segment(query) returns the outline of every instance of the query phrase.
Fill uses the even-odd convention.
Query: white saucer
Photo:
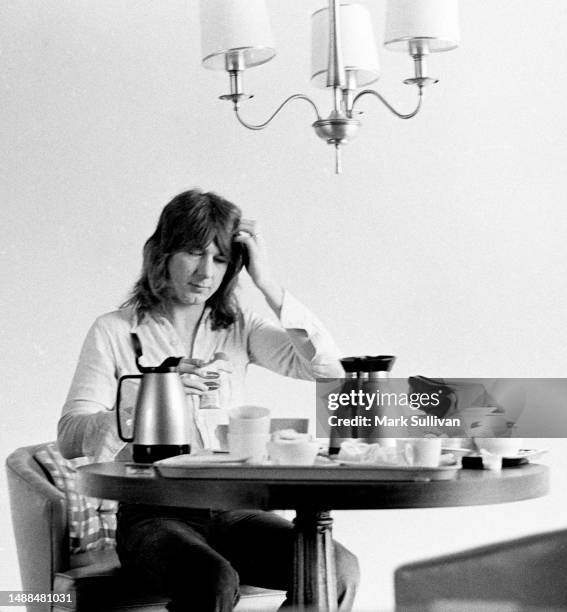
[[[530,459],[534,459],[549,452],[548,449],[522,449],[517,452],[519,453],[509,454],[503,454],[502,457],[504,459],[515,460]],[[478,452],[476,451],[471,454],[471,457],[476,457],[480,458],[483,456]]]
[[[473,450],[468,448],[454,447],[442,447],[442,454],[452,454],[456,457],[460,457],[468,455],[474,452]]]
[[[226,464],[245,463],[250,457],[229,453],[200,453],[198,454],[191,454],[174,456],[154,463],[157,465],[164,465],[172,467],[178,467],[217,464]]]
[[[547,453],[549,449],[521,449],[515,454],[507,454],[503,455],[503,459],[530,459],[535,458]]]

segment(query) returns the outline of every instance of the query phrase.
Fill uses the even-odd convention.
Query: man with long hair
[[[242,222],[240,208],[214,193],[191,190],[174,197],[163,209],[156,230],[144,245],[142,273],[122,308],[97,318],[87,335],[58,427],[58,445],[67,458],[85,455],[96,461],[129,458],[129,450],[118,436],[114,409],[117,380],[120,376],[137,371],[131,337],[134,332],[139,337],[145,364],[158,364],[171,355],[184,355],[179,367],[187,397],[191,449],[198,450],[211,442],[200,409],[200,397],[207,391],[202,364],[214,363],[215,355],[222,354],[222,383],[218,391],[220,405],[225,408],[242,404],[247,365],[256,364],[283,375],[309,380],[319,377],[339,377],[343,374],[336,345],[320,322],[298,301],[274,281],[266,259],[262,238],[249,223]],[[239,582],[289,591],[292,581],[294,526],[274,513],[254,511],[220,511],[207,508],[172,508],[122,503],[118,510],[117,551],[124,569],[135,572],[140,580],[171,596],[170,610],[231,611],[237,602]],[[267,320],[240,306],[233,292],[243,264],[279,320],[279,324]],[[336,542],[337,578],[340,610],[351,610],[358,580],[357,558]],[[133,410],[136,388],[123,395],[126,406]]]

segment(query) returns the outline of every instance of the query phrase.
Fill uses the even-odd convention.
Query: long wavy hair
[[[143,249],[143,262],[142,271],[128,298],[120,307],[133,307],[139,322],[147,315],[165,315],[172,296],[168,268],[169,258],[178,251],[204,250],[212,241],[216,244],[220,252],[228,261],[227,269],[218,290],[207,300],[206,305],[211,308],[211,320],[213,329],[230,327],[234,323],[238,309],[234,295],[237,278],[243,264],[243,246],[232,241],[237,231],[242,214],[238,207],[215,193],[192,189],[177,195],[163,209],[155,231],[146,242]]]

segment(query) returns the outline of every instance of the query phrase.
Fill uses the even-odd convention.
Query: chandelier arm
[[[312,106],[316,114],[317,120],[321,119],[319,111],[315,103],[308,96],[301,94],[295,94],[285,99],[268,119],[264,122],[256,125],[247,123],[240,115],[238,104],[234,104],[234,110],[237,118],[241,125],[251,130],[261,130],[268,126],[271,122],[288,103],[294,100],[304,100]]]
[[[423,92],[421,86],[419,89],[419,95],[417,107],[410,113],[406,114],[403,114],[399,112],[380,94],[376,90],[367,89],[360,92],[354,97],[352,104],[350,113],[352,114],[354,110],[356,104],[359,99],[366,94],[370,94],[376,97],[394,114],[398,117],[402,119],[409,119],[415,116],[419,111],[421,107],[422,101]]]

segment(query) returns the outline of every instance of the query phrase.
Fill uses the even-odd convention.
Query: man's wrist
[[[272,308],[278,312],[281,310],[283,303],[284,290],[279,284],[272,280],[266,280],[255,283],[256,285]]]

